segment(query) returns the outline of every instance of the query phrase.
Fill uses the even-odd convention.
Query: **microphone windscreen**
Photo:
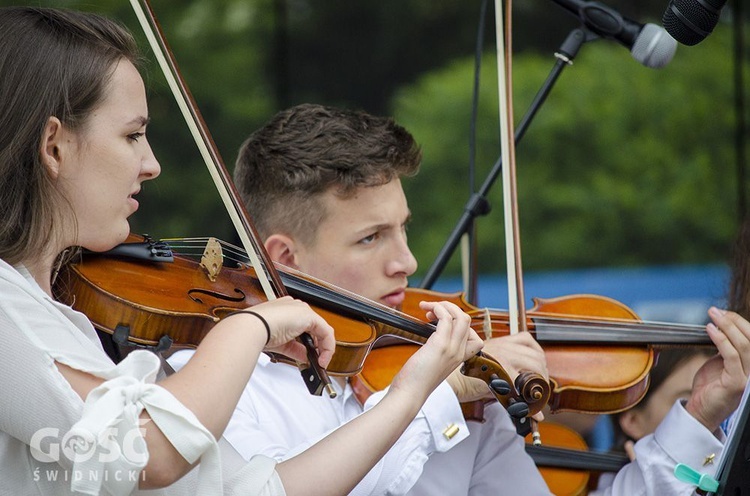
[[[640,33],[633,44],[631,51],[632,56],[643,65],[650,68],[660,68],[666,66],[672,59],[676,51],[677,43],[663,28],[654,24],[649,23],[644,25]]]

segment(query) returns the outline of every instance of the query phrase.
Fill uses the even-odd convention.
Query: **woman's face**
[[[138,203],[134,196],[141,191],[142,182],[158,177],[160,167],[149,145],[145,135],[148,113],[144,84],[136,68],[128,61],[123,59],[118,64],[105,90],[104,99],[92,113],[80,130],[73,132],[62,130],[61,157],[57,181],[59,187],[72,204],[77,221],[77,233],[71,233],[71,243],[96,251],[108,250],[125,239],[130,230],[127,218],[137,210]]]
[[[679,399],[686,399],[690,397],[694,376],[700,368],[708,360],[708,356],[699,354],[679,364],[657,389],[651,392],[649,398],[642,404],[626,413],[630,416],[625,425],[621,419],[621,427],[626,434],[636,440],[655,431],[658,425],[667,414],[674,403]]]

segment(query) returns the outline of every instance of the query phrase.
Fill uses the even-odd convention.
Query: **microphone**
[[[670,0],[662,18],[662,24],[673,38],[683,44],[691,46],[698,43],[707,37],[718,23],[720,12],[727,0]]]
[[[663,28],[651,23],[644,25],[623,17],[615,10],[605,5],[595,1],[577,0],[552,0],[556,3],[578,17],[585,27],[599,36],[615,40],[630,49],[632,56],[639,62],[647,67],[654,68],[661,68],[670,62],[676,50],[677,43]]]

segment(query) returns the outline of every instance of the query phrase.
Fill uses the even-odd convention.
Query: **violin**
[[[545,422],[538,425],[541,434],[545,441],[545,446],[534,445],[530,434],[525,437],[526,451],[535,462],[550,491],[557,496],[581,496],[587,494],[590,486],[594,480],[593,473],[597,474],[603,472],[616,472],[630,461],[626,455],[615,453],[599,453],[589,451],[585,440],[575,431],[563,425],[552,422]]]
[[[172,252],[170,245],[130,234],[127,242],[104,254],[84,253],[80,261],[63,266],[55,282],[54,291],[57,299],[86,314],[98,329],[140,346],[159,347],[195,347],[219,320],[234,311],[265,301],[255,270],[246,261],[241,250],[214,240],[203,251],[200,262],[190,257]],[[277,270],[289,294],[308,303],[334,327],[337,341],[336,350],[326,372],[334,375],[350,376],[361,372],[366,358],[378,338],[388,336],[420,344],[425,343],[436,326],[278,264]],[[480,352],[465,363],[463,373],[484,380],[491,387],[497,399],[514,415],[520,418],[534,414],[543,408],[549,397],[549,384],[540,376],[527,376],[516,380],[516,388],[512,387],[513,381],[497,361]],[[224,266],[225,255],[222,247],[235,251],[236,266]]]
[[[527,312],[527,328],[544,349],[552,388],[549,405],[551,411],[570,411],[590,413],[614,413],[635,406],[647,391],[649,374],[659,347],[690,345],[714,346],[702,326],[643,322],[630,308],[615,300],[597,295],[575,295],[551,299],[534,299],[535,306]],[[486,339],[507,335],[509,331],[508,315],[505,311],[478,308],[466,302],[462,293],[447,294],[423,289],[407,288],[406,297],[400,311],[413,316],[419,315],[417,301],[445,300],[454,302],[472,317],[472,328]],[[407,343],[372,349],[357,380],[359,391],[376,391],[384,388],[414,351]]]
[[[376,339],[387,334],[423,344],[436,329],[433,324],[423,322],[299,273],[279,267],[272,263],[244,206],[179,69],[148,0],[131,0],[131,4],[230,217],[244,248],[243,263],[232,269],[224,268],[218,241],[205,251],[200,263],[164,252],[160,263],[151,257],[161,250],[148,243],[146,259],[151,263],[118,260],[112,257],[89,257],[85,263],[67,264],[60,278],[59,299],[87,314],[97,328],[129,340],[146,342],[160,334],[155,347],[169,346],[175,341],[195,346],[221,317],[239,307],[244,308],[258,302],[259,295],[265,295],[263,301],[290,294],[306,301],[319,311],[334,328],[353,330],[350,339],[339,342],[329,367],[332,372],[347,375],[360,371],[366,355]],[[464,363],[464,372],[486,381],[497,398],[516,419],[539,412],[549,398],[550,386],[542,376],[530,373],[516,378],[516,386],[499,363],[485,354],[479,353]],[[298,364],[310,392],[318,395],[325,387],[331,397],[335,396],[327,371],[320,367],[311,337],[305,332],[298,338],[307,350],[309,364]],[[216,284],[220,281],[229,281],[226,285]],[[248,257],[251,265],[244,262]]]

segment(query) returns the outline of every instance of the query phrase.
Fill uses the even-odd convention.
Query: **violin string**
[[[618,326],[586,325],[584,329],[574,324],[537,324],[537,328],[544,332],[545,340],[558,341],[572,341],[581,340],[585,342],[598,341],[608,341],[614,343],[623,343],[664,344],[668,343],[681,344],[693,343],[698,344],[711,344],[710,340],[705,332],[695,333],[665,329],[659,329]]]
[[[563,322],[572,323],[578,326],[589,324],[607,323],[613,326],[631,327],[635,323],[644,326],[649,326],[661,329],[667,328],[676,330],[695,331],[703,328],[703,326],[693,324],[675,323],[671,323],[656,321],[646,321],[612,317],[596,316],[592,315],[589,319],[562,316],[559,314],[539,312],[537,313],[532,313],[532,318],[536,321]]]
[[[559,317],[553,318],[540,317],[542,318],[534,318],[534,323],[537,328],[546,332],[552,332],[556,329],[576,329],[591,334],[598,332],[618,336],[631,337],[635,334],[645,337],[654,336],[658,338],[664,335],[669,336],[691,338],[704,338],[708,341],[704,326],[678,324],[676,325],[633,321],[586,320],[575,318],[568,319]],[[481,320],[476,316],[477,321]]]
[[[615,326],[619,325],[625,327],[632,326],[633,322],[637,322],[642,325],[648,327],[653,327],[663,329],[673,329],[676,331],[695,331],[699,329],[703,329],[703,326],[692,324],[684,324],[677,322],[664,322],[644,320],[636,320],[612,317],[596,317],[598,323],[605,322]],[[558,315],[541,313],[534,319],[555,321],[557,320],[579,324],[584,324],[591,321],[578,318],[561,317]]]
[[[362,314],[367,315],[368,311],[377,313],[382,317],[379,321],[397,329],[404,328],[423,338],[433,333],[435,328],[433,324],[426,323],[409,315],[372,300],[367,299],[357,294],[305,275],[303,275],[311,280],[305,281],[291,273],[291,269],[287,269],[285,275],[292,281],[303,287],[325,293],[330,301],[343,298],[350,304],[356,304],[363,309]],[[222,247],[223,258],[233,262],[248,265],[248,260],[243,249],[221,240],[217,240]],[[165,240],[170,242],[170,246],[174,248],[186,248],[191,251],[190,255],[197,255],[199,250],[204,247],[208,238],[181,238],[177,240]],[[233,253],[235,257],[226,256],[226,252]],[[171,241],[179,241],[173,245]],[[179,254],[185,254],[181,250]]]
[[[209,238],[181,238],[173,240],[167,239],[163,240],[169,242],[170,247],[182,254],[194,256],[201,253],[207,243]],[[221,240],[218,240],[222,248],[224,258],[232,262],[237,263],[248,264],[249,260],[245,253],[245,251],[236,246]],[[230,257],[225,254],[228,251],[235,256]],[[175,240],[180,243],[174,243]]]
[[[573,326],[578,327],[584,327],[600,329],[614,329],[631,331],[635,329],[645,334],[658,334],[664,332],[677,335],[705,335],[705,329],[703,326],[691,325],[673,325],[667,323],[663,324],[652,322],[629,321],[625,320],[621,321],[587,321],[580,319],[552,318],[542,317],[534,320],[539,324],[554,326],[567,327]]]
[[[570,324],[579,327],[590,325],[599,325],[605,323],[613,327],[631,328],[635,325],[642,327],[652,328],[655,330],[662,330],[667,329],[671,332],[703,333],[704,327],[701,325],[678,323],[670,323],[655,321],[645,321],[620,318],[593,316],[589,319],[570,317],[566,317],[555,314],[537,313],[532,315],[534,322],[553,322],[559,325]],[[484,318],[478,315],[476,319]]]
[[[300,289],[309,296],[313,296],[329,303],[338,302],[353,313],[365,318],[365,323],[369,319],[387,326],[388,334],[417,343],[423,343],[436,329],[435,324],[424,322],[412,316],[378,302],[367,299],[356,294],[321,281],[304,274],[295,275],[292,269],[280,273],[285,285],[289,289]],[[169,246],[179,253],[194,256],[202,254],[209,238],[181,238],[171,240],[167,239],[161,240],[168,242]],[[221,246],[222,258],[238,264],[249,265],[245,250],[222,240],[217,240]],[[485,359],[487,365],[498,375],[503,374],[509,382],[510,380],[506,372],[499,363],[479,352],[476,357]],[[519,393],[515,392],[514,397]]]
[[[222,247],[222,254],[224,259],[234,263],[245,264],[249,263],[244,250],[227,242],[218,240]],[[171,244],[169,246],[181,248],[185,247],[191,250],[191,255],[195,255],[198,254],[198,248],[202,249],[208,238],[181,238],[180,241],[184,243],[183,245]],[[341,291],[351,297],[363,300],[360,296],[342,289]],[[375,305],[381,305],[376,302],[371,302]],[[228,256],[227,252],[232,254],[235,256]],[[385,309],[392,310],[388,307],[383,306]],[[186,252],[180,251],[181,255]]]
[[[548,341],[574,342],[579,341],[588,342],[604,340],[617,343],[635,342],[654,345],[653,341],[683,344],[692,340],[707,344],[711,344],[702,326],[676,323],[666,323],[655,321],[638,321],[609,317],[593,317],[597,320],[587,320],[580,318],[571,318],[550,314],[550,316],[533,316],[538,338]],[[167,240],[171,247],[182,253],[200,256],[209,238],[202,237]],[[247,265],[249,261],[243,249],[226,241],[218,240],[222,248],[222,254],[224,259],[233,263]]]
[[[578,318],[562,317],[555,314],[539,314],[533,318],[537,320],[554,322],[561,325],[567,323],[577,326],[582,326],[606,322],[614,326],[620,326],[628,328],[632,328],[634,321],[643,327],[652,326],[657,329],[668,329],[677,331],[684,330],[690,332],[702,331],[704,327],[690,324],[676,323],[669,323],[657,321],[636,321],[624,318],[591,316],[597,321],[586,320]],[[248,259],[243,249],[226,241],[218,240],[223,249],[227,249],[235,257],[223,257],[235,263],[248,263]],[[180,238],[180,241],[190,243],[191,248],[197,245],[202,249],[209,238]],[[180,245],[170,245],[176,247]]]
[[[547,317],[541,316],[534,319],[537,323],[562,326],[591,327],[597,327],[605,325],[609,328],[631,329],[636,326],[649,332],[655,332],[666,331],[672,333],[681,333],[689,335],[698,333],[703,335],[705,327],[697,325],[676,324],[640,321],[616,320],[586,320],[578,318],[552,317]]]
[[[660,328],[641,323],[637,321],[617,323],[586,321],[579,319],[535,319],[534,324],[536,328],[535,332],[538,339],[542,341],[579,342],[589,343],[595,341],[602,341],[616,343],[631,343],[654,344],[664,343],[677,344],[711,344],[710,340],[702,327],[698,326],[683,329],[675,328]],[[474,319],[475,325],[480,325],[481,321],[478,317]],[[508,325],[503,320],[502,325]]]
[[[349,293],[354,297],[378,306],[382,308],[385,311],[394,315],[401,315],[407,317],[410,321],[414,322],[416,326],[426,329],[428,335],[434,332],[435,328],[433,324],[428,324],[416,319],[409,315],[376,302],[362,298],[354,293]],[[227,242],[221,241],[222,249],[227,249],[242,261],[242,263],[246,263],[244,251],[243,249]],[[507,375],[507,374],[501,365],[497,364],[501,371]],[[478,353],[478,357],[483,357],[482,352]],[[420,331],[419,335],[425,337],[424,333]]]
[[[655,322],[645,322],[622,319],[600,319],[594,316],[592,320],[584,320],[580,318],[548,317],[533,317],[537,338],[543,341],[577,342],[590,343],[594,341],[601,341],[615,343],[664,344],[712,344],[703,326],[683,324],[666,324]],[[474,325],[483,325],[483,318],[477,315],[473,317]],[[508,326],[507,321],[500,319],[500,325]]]

